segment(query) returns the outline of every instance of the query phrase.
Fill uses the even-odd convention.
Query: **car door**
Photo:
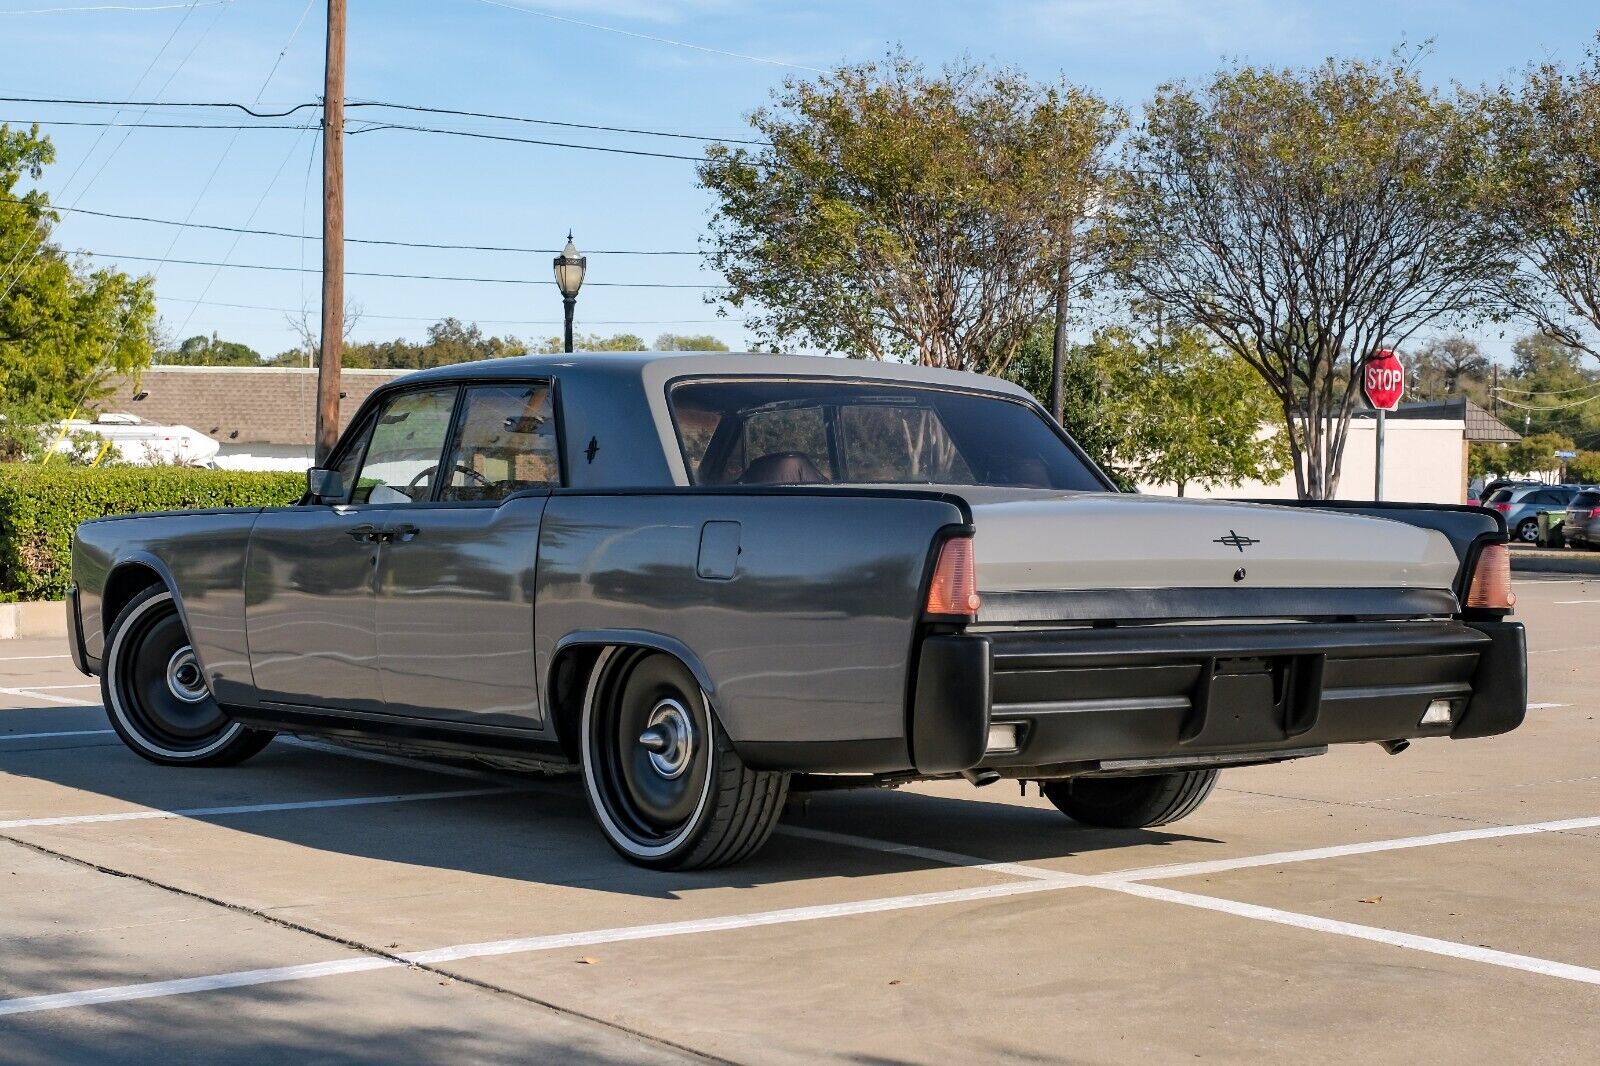
[[[561,482],[551,383],[540,381],[464,386],[433,500],[390,512],[376,604],[380,674],[389,712],[455,723],[531,728],[540,724],[533,650],[534,587],[540,524],[550,490]]]
[[[374,712],[385,711],[379,674],[375,603],[377,574],[390,512],[431,496],[458,390],[452,386],[403,392],[393,396],[346,438],[332,460],[347,486],[343,500],[263,513],[252,531],[246,575],[246,625],[252,671],[258,698],[273,703]]]

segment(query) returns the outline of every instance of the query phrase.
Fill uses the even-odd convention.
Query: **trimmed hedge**
[[[0,602],[63,598],[70,580],[71,540],[78,523],[107,515],[196,508],[282,506],[293,503],[304,492],[305,475],[294,473],[227,471],[174,467],[119,467],[101,468],[0,464]]]

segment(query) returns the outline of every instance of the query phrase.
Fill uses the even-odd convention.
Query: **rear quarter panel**
[[[102,519],[80,525],[73,541],[73,580],[78,585],[85,651],[93,661],[103,658],[106,632],[114,618],[108,617],[104,596],[108,580],[122,567],[137,563],[155,571],[174,592],[199,658],[220,702],[246,704],[255,699],[245,639],[243,577],[250,532],[260,508],[181,512],[167,512]]]
[[[539,556],[535,638],[540,677],[548,677],[552,660],[566,645],[600,642],[604,634],[643,631],[682,646],[735,745],[904,739],[909,664],[930,548],[939,529],[967,521],[965,506],[953,497],[777,491],[765,494],[692,491],[614,495],[556,494],[546,509]],[[702,577],[696,567],[707,522],[739,523],[733,577]],[[726,543],[726,526],[708,533],[708,544]]]

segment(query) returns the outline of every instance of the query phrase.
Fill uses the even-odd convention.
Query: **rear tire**
[[[603,653],[592,674],[579,733],[586,798],[610,845],[631,862],[650,868],[680,870],[715,868],[743,861],[765,845],[782,811],[788,790],[789,774],[753,770],[744,764],[713,714],[695,676],[677,658],[648,649],[615,648]],[[644,733],[654,732],[658,747],[653,749],[640,741]]]
[[[1147,828],[1171,823],[1189,815],[1205,800],[1215,786],[1219,770],[1197,770],[1158,775],[1121,777],[1080,777],[1048,782],[1043,785],[1043,794],[1064,814],[1082,824],[1111,828]]]
[[[259,752],[272,740],[274,732],[250,728],[232,720],[212,695],[172,595],[164,586],[153,586],[136,595],[120,613],[109,631],[101,676],[103,702],[113,728],[129,749],[147,760],[164,765],[221,766],[239,763]]]
[[[1537,543],[1538,537],[1538,530],[1537,521],[1531,517],[1519,523],[1516,529],[1516,536],[1522,543]]]

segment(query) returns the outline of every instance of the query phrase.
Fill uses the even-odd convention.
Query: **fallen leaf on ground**
[[[1381,895],[1360,899],[1359,902],[1365,904],[1377,904],[1381,903],[1383,898]]]

